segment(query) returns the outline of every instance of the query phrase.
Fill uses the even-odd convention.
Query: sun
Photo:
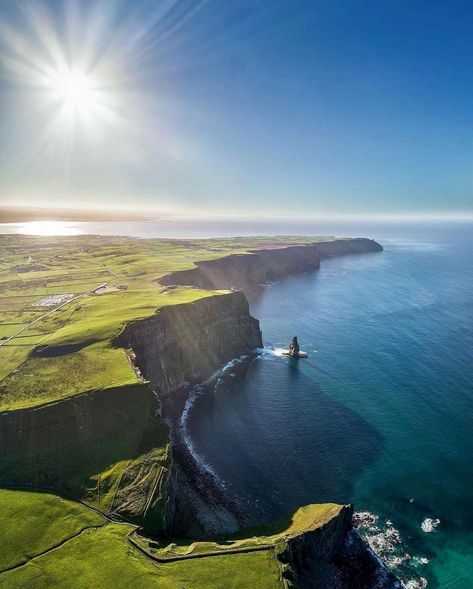
[[[70,70],[62,72],[58,72],[51,75],[48,81],[49,88],[60,101],[66,106],[74,108],[76,110],[84,110],[89,109],[96,104],[98,97],[98,91],[91,77],[81,72]]]

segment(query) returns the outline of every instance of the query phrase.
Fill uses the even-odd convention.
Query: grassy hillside
[[[196,589],[240,589],[244,587],[257,587],[261,589],[283,589],[281,578],[281,566],[272,551],[256,552],[215,557],[183,562],[160,564],[148,558],[128,541],[128,536],[134,529],[132,525],[112,523],[101,516],[78,504],[49,494],[7,490],[0,490],[0,525],[3,531],[3,552],[0,556],[0,586],[13,589],[24,587],[39,589],[69,588],[74,589],[107,589],[111,586],[126,589],[130,587],[170,589],[180,589],[184,587]]]

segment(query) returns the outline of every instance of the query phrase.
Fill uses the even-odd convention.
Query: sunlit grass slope
[[[183,559],[193,559],[198,555],[222,555],[226,553],[238,553],[254,549],[258,551],[265,548],[269,550],[278,549],[284,546],[287,541],[303,533],[316,530],[338,515],[342,509],[341,505],[330,503],[324,504],[313,504],[302,507],[295,511],[291,516],[267,526],[243,531],[228,537],[222,537],[218,541],[204,542],[181,542],[177,541],[160,546],[156,541],[148,539],[139,534],[134,534],[130,537],[138,545],[142,547],[160,562],[173,561]]]
[[[74,589],[107,589],[111,587],[127,589],[131,587],[170,589],[210,589],[256,587],[263,589],[283,589],[280,564],[273,553],[269,551],[238,554],[183,562],[160,564],[148,558],[128,541],[128,537],[134,526],[107,522],[105,518],[76,503],[44,493],[33,493],[15,490],[0,490],[0,521],[4,550],[0,558],[0,586],[15,589],[22,587],[40,589],[67,588]]]
[[[23,564],[54,546],[81,533],[85,529],[94,528],[105,525],[108,521],[96,512],[87,509],[78,504],[50,494],[30,491],[19,492],[14,490],[0,489],[0,518],[2,533],[2,549],[0,553],[0,570],[5,570]]]

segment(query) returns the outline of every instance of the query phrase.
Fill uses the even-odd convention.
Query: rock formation
[[[291,343],[289,345],[289,355],[293,357],[298,358],[299,356],[300,348],[298,343],[297,336],[293,336]]]

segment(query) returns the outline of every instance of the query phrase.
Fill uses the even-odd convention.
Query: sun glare
[[[83,109],[90,108],[96,102],[98,93],[90,77],[80,72],[67,71],[62,73],[57,73],[51,76],[49,80],[49,85],[50,89],[58,99],[62,101],[65,105],[73,107],[76,109]]]

